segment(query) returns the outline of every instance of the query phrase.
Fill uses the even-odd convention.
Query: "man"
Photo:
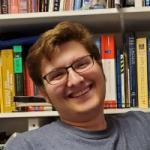
[[[40,38],[31,48],[27,57],[27,62],[30,75],[33,80],[47,100],[54,106],[59,113],[60,119],[50,124],[44,126],[38,129],[23,133],[19,135],[13,140],[9,142],[4,150],[79,150],[150,150],[150,116],[141,112],[131,112],[115,117],[111,116],[105,117],[103,110],[103,106],[105,95],[105,78],[98,50],[92,38],[92,36],[85,27],[80,24],[71,22],[63,22],[58,24],[55,28],[50,30],[43,34]]]

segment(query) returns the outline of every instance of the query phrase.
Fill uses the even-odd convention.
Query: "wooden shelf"
[[[28,33],[37,34],[42,32],[52,27],[58,23],[59,22],[66,20],[72,21],[76,21],[86,25],[87,26],[91,29],[91,31],[98,33],[105,32],[120,32],[123,26],[125,31],[134,31],[149,30],[150,28],[150,9],[149,7],[145,7],[137,8],[131,7],[129,8],[124,8],[118,9],[114,8],[108,9],[83,10],[74,11],[52,12],[31,13],[19,14],[1,14],[0,17],[0,33],[16,32],[25,33],[25,31]]]
[[[57,111],[46,111],[44,112],[22,112],[6,113],[0,113],[0,119],[5,118],[27,118],[31,117],[29,118],[34,117],[36,118],[41,117],[58,117],[59,115]],[[104,112],[106,114],[118,114],[125,113],[129,111],[137,111],[150,112],[150,109],[134,108],[126,108],[124,109],[105,109]]]
[[[31,32],[32,30],[32,33],[36,31],[37,32],[42,32],[42,31],[52,27],[57,24],[57,23],[65,20],[74,21],[81,22],[79,23],[85,24],[94,32],[101,32],[99,31],[107,32],[111,31],[115,32],[119,32],[121,28],[120,27],[120,18],[118,10],[115,8],[111,8],[113,9],[107,9],[87,10],[72,11],[54,12],[48,12],[36,13],[16,14],[4,14],[0,15],[0,23],[1,21],[0,28],[0,33],[17,32],[25,32],[23,31]]]

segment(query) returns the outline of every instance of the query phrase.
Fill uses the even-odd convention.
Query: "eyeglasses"
[[[49,83],[47,84],[52,84],[52,85],[56,84],[60,84],[66,81],[68,76],[68,68],[72,68],[75,72],[79,73],[79,74],[85,71],[86,71],[92,67],[94,63],[94,58],[90,55],[86,55],[88,56],[81,57],[72,63],[70,66],[62,68],[57,68],[47,74],[43,76],[43,79],[47,81]]]

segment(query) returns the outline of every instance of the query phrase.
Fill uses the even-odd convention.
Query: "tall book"
[[[120,60],[121,50],[119,47],[116,52],[116,80],[117,94],[117,108],[122,108],[122,94],[121,89],[122,91],[121,82],[121,61]]]
[[[127,51],[125,50],[123,50],[124,58],[124,77],[125,83],[124,81],[125,87],[125,107],[128,108],[130,107],[130,86],[129,79],[130,81],[129,77],[130,79],[129,73],[129,69],[128,58]]]
[[[129,33],[128,35],[127,33],[126,40],[126,49],[128,57],[129,74],[130,92],[130,101],[131,107],[136,107],[137,105],[137,84],[136,71],[137,73],[136,68],[136,41],[134,33]]]
[[[13,53],[12,49],[3,49],[1,50],[1,54],[2,70],[3,88],[3,112],[11,112],[16,108],[14,108],[15,106],[13,100],[13,99],[15,95],[15,88],[14,77],[13,60]]]
[[[1,0],[1,13],[4,14],[8,14],[8,0]]]
[[[2,68],[1,55],[0,56],[0,112],[3,112],[3,85],[2,82],[3,84],[2,73]]]
[[[30,76],[29,77],[29,73],[26,62],[24,62],[24,95],[27,96],[34,96],[34,84]]]
[[[13,60],[14,66],[13,64],[14,68],[15,82],[16,96],[23,96],[24,94],[24,84],[23,69],[22,54],[22,46],[20,45],[14,45],[13,48],[13,58],[14,56]]]
[[[148,108],[148,84],[147,67],[147,41],[146,37],[142,37],[144,38],[137,38],[136,41],[137,61],[137,75],[138,91],[138,106],[142,108]]]
[[[150,106],[150,38],[148,38],[147,41],[147,55],[148,59],[147,57],[147,62],[148,76],[148,96],[149,108]]]
[[[115,42],[114,35],[112,34],[107,34],[109,35],[103,34],[101,36],[101,55],[102,63],[106,79],[106,91],[105,102],[104,107],[107,108],[115,108],[117,107],[117,103],[116,86],[116,76],[115,59]]]
[[[19,4],[18,0],[8,0],[9,10],[9,12],[10,14],[19,13]]]
[[[122,106],[120,107],[125,108],[125,71],[124,67],[125,69],[124,65],[125,67],[124,62],[124,56],[123,52],[121,52],[120,57],[120,62],[121,76],[121,90],[122,102]]]

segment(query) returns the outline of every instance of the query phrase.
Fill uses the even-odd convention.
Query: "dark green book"
[[[13,46],[14,60],[13,58],[14,62],[14,69],[15,81],[15,85],[16,89],[15,90],[16,96],[23,96],[24,94],[24,83],[23,68],[22,53],[22,46],[20,45],[15,45]]]

